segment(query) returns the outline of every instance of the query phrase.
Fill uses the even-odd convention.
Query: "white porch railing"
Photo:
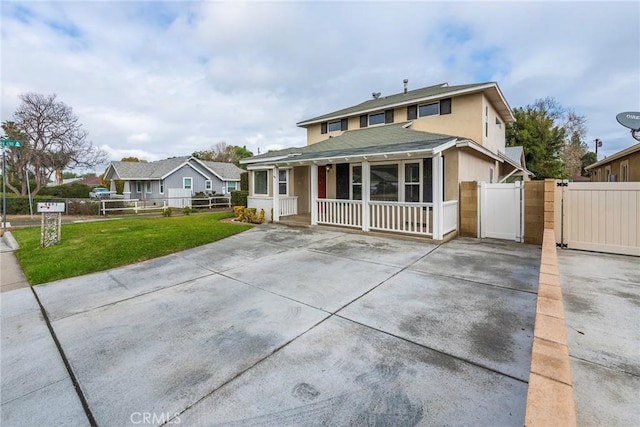
[[[297,215],[298,196],[281,196],[278,198],[279,202],[280,211],[279,216]]]
[[[317,199],[318,219],[318,223],[330,225],[355,227],[362,228],[362,202],[356,200],[330,199]]]
[[[458,201],[454,200],[450,201],[443,202],[443,221],[444,225],[443,234],[453,231],[457,229],[458,219]]]
[[[433,203],[388,202],[370,201],[370,229],[376,230],[425,235],[429,237],[433,235],[432,215]]]

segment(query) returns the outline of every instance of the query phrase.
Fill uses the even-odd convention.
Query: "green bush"
[[[191,207],[187,206],[184,206],[182,210],[183,214],[186,215],[190,215],[191,211],[192,211]]]
[[[163,216],[168,217],[170,217],[172,214],[172,208],[170,207],[168,207],[163,209]]]
[[[248,191],[244,190],[236,190],[231,192],[231,205],[234,206],[242,206],[247,207],[247,203]]]
[[[244,171],[246,172],[242,172],[240,176],[240,190],[248,191],[249,189],[248,176],[248,172]]]
[[[69,185],[63,185],[50,187],[46,187],[40,190],[39,195],[45,196],[45,195],[63,198],[76,198],[89,199],[89,194],[92,190],[92,187],[84,184],[77,183],[73,183]]]

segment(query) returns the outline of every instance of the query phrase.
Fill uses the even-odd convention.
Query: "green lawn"
[[[55,280],[87,274],[154,258],[220,240],[251,228],[249,225],[219,222],[220,219],[233,217],[233,213],[223,213],[203,214],[175,217],[148,218],[132,218],[62,225],[60,244],[44,248],[40,248],[40,227],[32,227],[11,231],[21,247],[15,253],[29,282],[33,285],[41,284]]]

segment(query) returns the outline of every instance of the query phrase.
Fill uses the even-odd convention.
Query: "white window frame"
[[[496,126],[500,129],[502,129],[502,122],[498,119],[500,118],[496,117]]]
[[[328,122],[327,125],[327,133],[336,132],[341,131],[342,129],[341,124],[341,120],[335,120],[337,121]],[[332,130],[331,128],[333,124],[335,126],[337,123],[337,128],[336,128]]]
[[[289,194],[289,173],[290,169],[278,169],[278,194],[282,196],[288,196]],[[285,183],[285,193],[281,193],[280,190],[280,186]],[[285,174],[285,179],[283,182],[280,175],[283,171]]]
[[[183,177],[183,189],[188,189],[193,190],[193,177]],[[186,185],[186,181],[189,180],[189,186]]]
[[[368,115],[367,120],[368,126],[375,126],[384,125],[386,120],[385,119],[385,112],[383,111],[381,112],[373,113]],[[374,116],[382,116],[382,122],[373,124],[371,122],[371,117],[373,117]]]
[[[419,189],[419,202],[408,202],[411,203],[422,203],[423,199],[423,183],[424,179],[423,174],[423,160],[408,160],[406,161],[402,161],[399,170],[399,175],[398,180],[402,182],[402,189],[399,188],[399,200],[406,202],[406,185],[416,186],[417,185]],[[406,177],[406,166],[410,164],[417,164],[419,171],[418,182],[407,182]]]
[[[351,165],[350,163],[349,178],[349,199],[352,200],[362,200],[362,198],[360,199],[354,199],[353,194],[353,189],[354,185],[360,186],[361,190],[361,195],[362,197],[362,164],[360,163],[352,163]],[[354,183],[353,178],[354,180],[353,168],[356,167],[360,167],[361,171],[360,175],[361,177],[361,181],[358,183]]]
[[[419,118],[435,116],[439,116],[440,114],[440,102],[438,101],[439,102],[435,102],[424,104],[418,105],[417,110],[417,117]],[[432,105],[436,105],[437,107],[437,113],[431,114],[421,115],[420,112],[421,107],[431,106]]]
[[[629,178],[629,160],[626,160],[621,162],[620,167],[620,182],[628,182]]]
[[[159,180],[159,194],[164,194],[164,187],[165,185],[164,180]]]
[[[205,179],[205,191],[211,191],[213,187],[212,185],[212,181],[207,179],[206,181]]]
[[[150,181],[146,181],[145,184],[145,193],[150,194],[152,193],[152,182]]]
[[[236,181],[227,181],[226,185],[227,185],[226,189],[227,193],[230,193],[232,191],[236,191],[238,188],[238,182]],[[231,185],[233,185],[233,188],[230,188]]]
[[[143,191],[142,186],[142,181],[136,181],[136,191],[138,194],[142,194]]]
[[[372,183],[371,175],[371,171],[374,167],[379,166],[383,166],[394,165],[398,168],[397,196],[397,200],[393,202],[398,202],[402,201],[401,191],[400,186],[404,187],[404,182],[401,183],[401,180],[404,181],[404,177],[399,174],[401,174],[400,170],[404,167],[402,161],[397,161],[395,162],[371,162],[369,169],[369,200],[373,201],[371,193],[371,181]],[[405,171],[403,169],[402,173]]]
[[[263,169],[259,170],[255,170],[253,171],[253,175],[252,186],[253,194],[257,196],[268,196],[269,194],[269,174],[270,170],[268,169]],[[259,173],[264,173],[265,175],[266,187],[266,192],[264,193],[260,193],[256,192],[256,185],[257,181],[256,176]]]

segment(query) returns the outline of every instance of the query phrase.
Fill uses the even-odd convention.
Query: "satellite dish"
[[[640,131],[640,112],[623,112],[616,115],[616,120],[622,125],[634,131]]]

